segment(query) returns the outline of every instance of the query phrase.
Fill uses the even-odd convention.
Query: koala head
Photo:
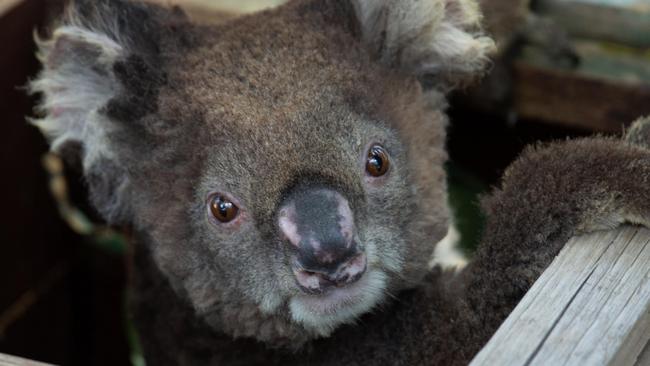
[[[79,155],[93,204],[109,223],[132,226],[139,245],[145,245],[173,288],[209,326],[233,336],[254,337],[270,345],[296,347],[323,335],[377,307],[398,291],[413,286],[424,276],[433,246],[446,234],[448,219],[444,170],[444,92],[475,77],[485,66],[494,42],[481,35],[476,5],[469,0],[391,1],[296,0],[282,7],[211,26],[192,24],[180,10],[120,0],[79,0],[69,6],[65,19],[39,47],[43,70],[31,84],[31,91],[41,93],[40,117],[33,121],[50,140],[54,152]]]

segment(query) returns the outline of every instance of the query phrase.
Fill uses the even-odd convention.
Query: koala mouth
[[[367,266],[367,256],[362,252],[355,255],[349,260],[337,266],[331,270],[309,270],[304,268],[298,259],[294,259],[292,269],[297,286],[305,293],[315,295],[326,294],[350,286],[359,280],[365,273]]]
[[[304,292],[292,297],[289,303],[292,319],[300,324],[322,336],[327,336],[340,324],[351,322],[377,305],[385,296],[387,277],[383,271],[369,267],[365,274],[356,281],[343,287],[332,287],[321,293],[316,294]]]
[[[300,296],[305,305],[307,305],[311,311],[317,314],[332,314],[341,309],[357,302],[362,297],[364,288],[367,284],[366,277],[359,276],[355,281],[344,286],[330,287],[323,291],[318,293],[304,291],[309,295],[304,296]]]

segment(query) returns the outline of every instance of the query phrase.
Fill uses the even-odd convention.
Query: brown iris
[[[234,203],[229,200],[223,195],[217,194],[211,199],[210,204],[210,210],[213,216],[219,221],[225,223],[232,221],[237,215],[239,211],[239,209]]]
[[[382,146],[378,145],[373,145],[368,152],[366,163],[366,170],[370,175],[374,177],[378,177],[382,176],[386,174],[390,165],[388,153]]]

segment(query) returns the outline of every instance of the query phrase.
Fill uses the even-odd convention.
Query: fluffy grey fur
[[[444,171],[445,105],[440,93],[480,73],[494,44],[480,32],[477,6],[469,0],[374,1],[297,0],[277,9],[240,18],[222,25],[193,25],[179,11],[120,0],[76,1],[60,26],[41,45],[42,72],[31,85],[44,96],[36,123],[52,141],[54,151],[69,152],[68,145],[78,145],[93,203],[110,223],[130,225],[134,238],[132,306],[150,364],[400,364],[465,363],[479,349],[571,234],[611,226],[626,220],[648,224],[650,156],[644,148],[613,140],[593,139],[528,150],[506,175],[503,188],[486,201],[489,228],[476,260],[456,277],[427,267],[434,245],[444,237],[449,224]],[[277,229],[277,210],[295,187],[326,187],[346,198],[353,213],[358,236],[369,266],[353,292],[322,314],[314,311],[309,302],[330,300],[305,294],[296,284],[290,266],[293,252]],[[209,215],[208,200],[215,191],[233,197],[240,209],[238,220],[224,226]],[[367,147],[378,142],[390,153],[390,171],[377,180],[364,173]],[[435,88],[424,93],[420,80]]]
[[[362,38],[370,50],[374,52],[383,63],[403,70],[420,78],[436,76],[432,84],[444,91],[475,79],[483,73],[489,60],[488,55],[496,50],[494,41],[483,34],[480,26],[481,14],[477,3],[473,1],[457,0],[429,1],[406,0],[398,1],[383,0],[371,1],[358,0],[353,2],[356,15],[361,25]]]

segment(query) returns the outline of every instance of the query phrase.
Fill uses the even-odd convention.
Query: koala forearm
[[[612,228],[624,222],[649,224],[650,220],[650,151],[618,140],[593,138],[553,144],[543,148],[530,148],[506,171],[503,187],[483,202],[487,220],[483,241],[473,262],[466,271],[467,280],[466,295],[469,303],[486,327],[495,330],[552,260],[571,236],[590,231]]]

